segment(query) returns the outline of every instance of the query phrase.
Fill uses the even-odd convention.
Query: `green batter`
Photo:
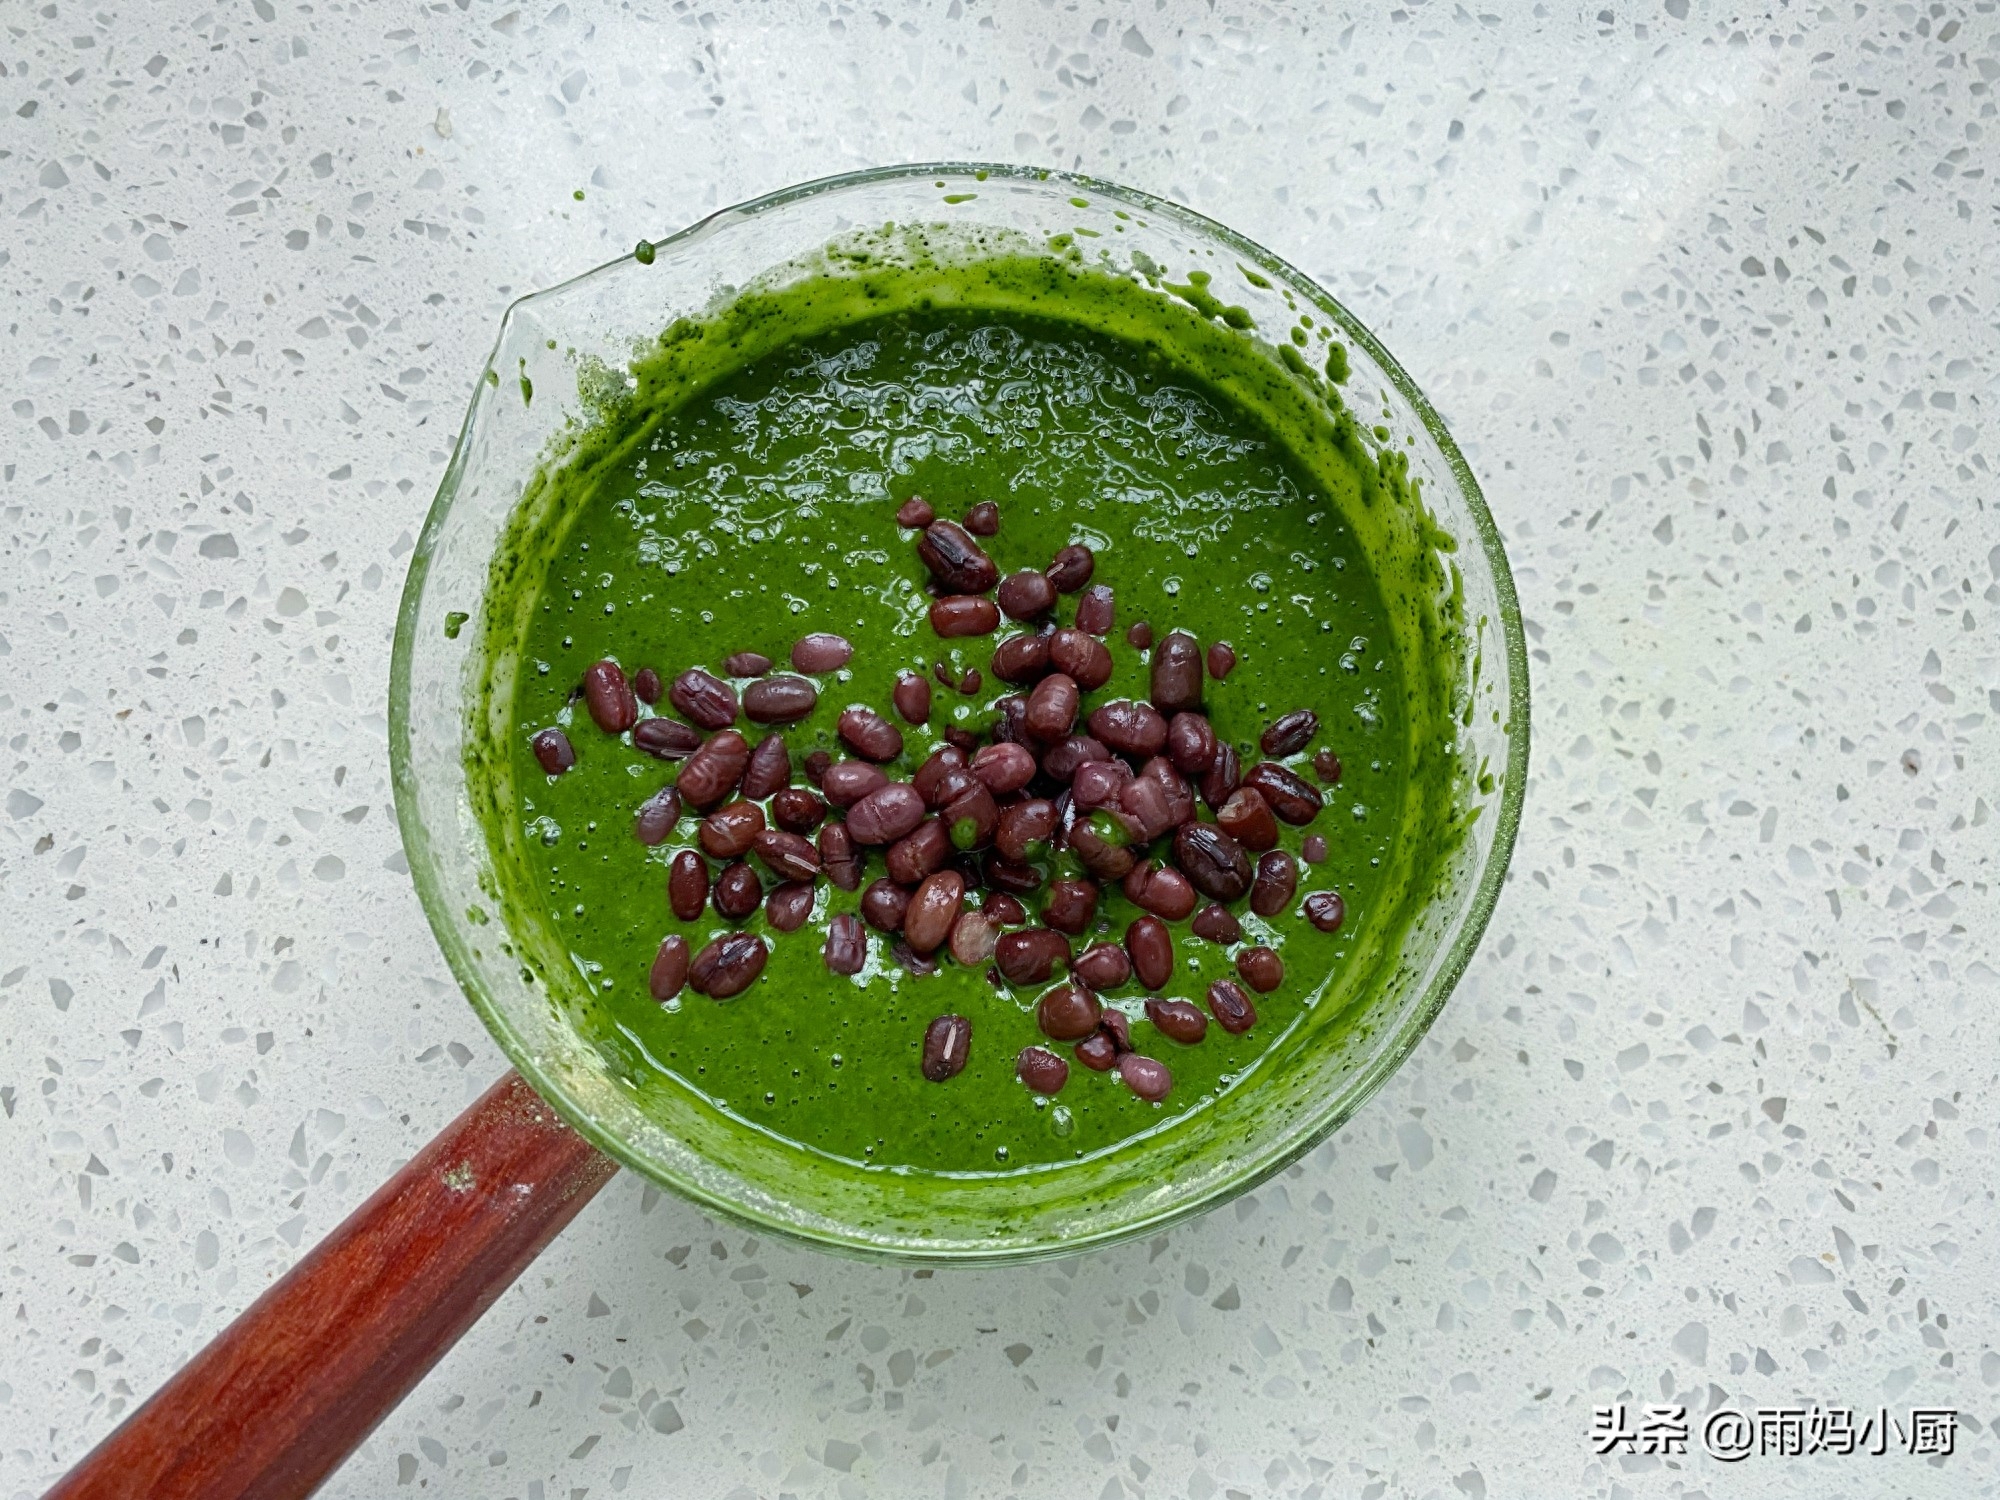
[[[1313,1042],[1312,1010],[1363,1011],[1449,840],[1447,768],[1423,749],[1445,738],[1446,692],[1411,661],[1437,625],[1412,603],[1436,585],[1434,553],[1419,548],[1390,595],[1354,528],[1370,507],[1413,504],[1394,457],[1363,444],[1334,387],[1290,358],[1288,375],[1321,402],[1271,399],[1280,363],[1250,346],[1202,283],[1160,291],[1029,259],[919,277],[863,261],[766,299],[747,298],[710,326],[673,329],[637,368],[636,392],[609,391],[604,419],[524,502],[519,544],[495,563],[490,627],[518,653],[513,678],[493,683],[511,798],[510,926],[536,925],[575,968],[575,1018],[639,1097],[689,1090],[747,1126],[855,1164],[923,1173],[999,1173],[1063,1166],[1234,1101],[1272,1052]],[[832,976],[820,957],[829,921],[860,899],[821,880],[813,918],[789,935],[748,919],[772,949],[764,976],[737,999],[652,1001],[646,974],[662,937],[678,930],[695,949],[732,926],[713,914],[677,923],[664,894],[673,854],[696,845],[694,812],[658,847],[632,837],[633,810],[678,771],[596,728],[573,694],[583,668],[603,656],[664,678],[750,650],[780,662],[800,635],[835,632],[855,645],[850,667],[821,678],[818,711],[784,731],[796,767],[815,748],[841,754],[833,723],[848,705],[870,705],[904,727],[905,755],[884,770],[906,780],[952,725],[984,731],[1006,686],[988,670],[994,638],[941,642],[926,621],[925,571],[893,513],[912,494],[954,519],[981,499],[999,504],[1000,531],[983,542],[1004,575],[1085,542],[1117,600],[1113,679],[1084,705],[1147,696],[1147,655],[1125,641],[1132,622],[1231,644],[1240,665],[1205,694],[1214,729],[1254,765],[1259,733],[1280,714],[1311,708],[1323,726],[1313,742],[1283,762],[1313,781],[1313,751],[1332,748],[1345,771],[1311,826],[1283,828],[1280,846],[1299,856],[1305,835],[1325,838],[1324,862],[1302,865],[1298,899],[1269,920],[1236,903],[1245,941],[1277,949],[1288,971],[1249,1032],[1181,1047],[1152,1029],[1137,981],[1102,997],[1131,1016],[1135,1045],[1173,1070],[1174,1089],[1160,1105],[1074,1063],[1066,1089],[1046,1100],[1015,1080],[1015,1054],[1040,1041],[1032,1009],[1045,984],[1014,989],[949,961],[922,977],[895,963],[880,933],[859,976]],[[897,675],[940,662],[985,674],[970,697],[939,687],[928,728],[903,725],[888,706]],[[1230,953],[1173,923],[1177,976],[1158,994],[1200,1002],[1211,979],[1235,976]],[[970,1063],[946,1084],[927,1082],[917,1066],[926,1023],[950,1011],[972,1020]],[[549,724],[565,728],[578,755],[567,775],[545,776],[528,739]],[[1139,912],[1112,886],[1078,947],[1120,937]],[[1298,914],[1302,897],[1323,889],[1345,897],[1346,926],[1323,934]],[[1293,340],[1338,374],[1345,358],[1320,327]]]

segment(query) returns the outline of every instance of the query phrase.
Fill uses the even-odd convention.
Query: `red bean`
[[[954,760],[928,779],[928,788],[918,788],[928,805],[934,808],[944,807],[972,788],[981,784],[965,762],[963,756],[954,752]]]
[[[1059,671],[1046,677],[1036,684],[1028,699],[1024,723],[1030,736],[1045,743],[1061,740],[1068,735],[1074,725],[1080,702],[1078,683]]]
[[[668,886],[669,902],[675,916],[684,921],[692,921],[699,917],[707,901],[710,882],[707,864],[699,853],[692,850],[684,850],[676,854],[671,864]]]
[[[1073,735],[1047,751],[1042,760],[1043,773],[1059,783],[1069,784],[1083,764],[1110,760],[1111,752],[1103,743],[1088,735],[1077,736]]]
[[[1301,750],[1318,733],[1319,721],[1314,711],[1302,709],[1285,714],[1265,729],[1260,739],[1260,745],[1265,755],[1272,756],[1286,756]]]
[[[1015,896],[999,891],[987,893],[982,904],[982,910],[999,926],[1019,925],[1027,921],[1026,910]]]
[[[910,900],[910,893],[886,879],[878,878],[863,891],[860,902],[860,914],[869,925],[884,933],[900,931]]]
[[[1113,592],[1108,586],[1099,584],[1087,589],[1079,601],[1075,619],[1076,628],[1099,637],[1107,636],[1115,625],[1115,602]]]
[[[1337,932],[1344,923],[1345,913],[1344,899],[1334,891],[1319,891],[1308,896],[1303,905],[1304,913],[1315,928],[1326,933]]]
[[[954,870],[942,870],[928,876],[917,889],[906,910],[902,929],[906,941],[918,954],[930,954],[943,945],[961,914],[965,887],[963,877]]]
[[[708,814],[698,829],[699,840],[705,852],[716,859],[736,859],[749,850],[755,837],[765,829],[765,817],[762,809],[752,802],[735,800]]]
[[[728,728],[736,719],[739,709],[738,695],[729,684],[699,668],[690,668],[675,678],[668,691],[669,702],[682,716],[701,728],[713,731]]]
[[[1054,632],[1049,639],[1050,662],[1054,669],[1070,676],[1082,691],[1093,691],[1108,682],[1113,672],[1113,658],[1104,643],[1080,628],[1064,628]]]
[[[817,829],[826,816],[827,806],[819,796],[806,788],[785,787],[772,794],[769,804],[770,817],[777,827],[794,834],[808,834]]]
[[[913,886],[944,867],[952,852],[952,843],[945,825],[933,817],[922,822],[909,834],[890,845],[886,853],[887,872],[890,879],[901,885]]]
[[[634,747],[661,760],[678,760],[687,757],[703,743],[703,735],[693,727],[665,717],[652,717],[639,722],[633,730]]]
[[[983,847],[991,842],[997,830],[999,810],[992,792],[975,779],[972,785],[945,806],[942,814],[953,846],[963,852]]]
[[[775,886],[765,900],[765,913],[767,921],[773,930],[782,933],[790,933],[802,927],[812,914],[816,897],[814,885],[811,880],[791,880]]]
[[[853,647],[844,637],[829,633],[812,633],[801,638],[791,647],[790,660],[795,670],[806,673],[823,674],[835,671],[847,665],[853,654]]]
[[[755,651],[742,651],[731,654],[723,660],[724,673],[731,678],[758,678],[769,672],[773,664],[771,658]]]
[[[1167,741],[1167,720],[1149,704],[1127,700],[1117,700],[1095,709],[1089,717],[1090,734],[1114,751],[1140,758],[1148,758],[1160,753]]]
[[[1104,1011],[1100,1023],[1100,1030],[1111,1039],[1117,1052],[1121,1055],[1135,1051],[1131,1037],[1129,1020],[1123,1012],[1108,1006]]]
[[[936,974],[940,968],[940,962],[933,957],[916,953],[900,936],[891,941],[890,948],[891,955],[898,965],[916,977],[926,977]]]
[[[664,690],[664,686],[657,672],[651,666],[637,670],[632,679],[634,693],[640,701],[650,706],[658,702]]]
[[[1175,835],[1173,848],[1174,860],[1199,892],[1213,900],[1227,903],[1240,899],[1248,892],[1252,879],[1250,859],[1239,843],[1215,825],[1189,821],[1179,827]]]
[[[675,787],[667,786],[654,793],[637,811],[634,822],[634,836],[642,845],[655,846],[665,841],[677,825],[681,812],[681,796]]]
[[[1149,622],[1139,621],[1129,627],[1126,633],[1127,644],[1137,650],[1143,651],[1150,648],[1154,639],[1154,632]]]
[[[1033,778],[1038,768],[1034,755],[1024,747],[1012,744],[1001,744],[982,748],[971,758],[970,769],[994,795],[1006,795],[1022,790]]]
[[[1115,989],[1127,983],[1131,976],[1131,964],[1125,949],[1117,943],[1101,942],[1093,945],[1074,961],[1071,971],[1076,978],[1096,991]]]
[[[1150,841],[1194,816],[1193,794],[1165,758],[1157,756],[1150,759],[1121,791],[1119,806],[1140,839]]]
[[[865,761],[843,760],[829,765],[821,779],[821,789],[833,807],[849,808],[888,783],[888,776],[877,767]]]
[[[1047,613],[1055,604],[1058,592],[1042,572],[1027,570],[1010,575],[998,584],[996,599],[1000,610],[1013,620],[1030,620]]]
[[[1207,717],[1195,712],[1182,711],[1173,715],[1169,723],[1167,752],[1176,769],[1190,777],[1205,772],[1214,761],[1218,741]]]
[[[1323,749],[1315,754],[1313,763],[1316,774],[1323,783],[1328,786],[1338,785],[1342,776],[1342,764],[1337,754],[1330,749]]]
[[[999,934],[999,925],[989,912],[966,910],[960,914],[952,927],[948,942],[949,950],[954,961],[963,967],[974,968],[986,963],[992,957]]]
[[[1165,756],[1155,756],[1142,765],[1138,773],[1141,778],[1155,781],[1166,797],[1172,826],[1192,820],[1196,813],[1196,801],[1193,789]]]
[[[621,667],[614,661],[602,659],[585,669],[582,680],[585,703],[591,718],[604,733],[617,735],[631,729],[637,721],[638,707],[636,697]]]
[[[970,781],[965,752],[948,744],[933,752],[918,768],[912,779],[912,785],[930,806],[937,806],[941,798],[941,789],[949,787],[950,791],[962,790]],[[965,780],[952,780],[955,773],[965,773]]]
[[[838,736],[856,754],[867,760],[886,763],[901,754],[904,742],[901,732],[874,710],[859,705],[844,710],[837,723]]]
[[[576,755],[572,744],[562,729],[551,727],[535,732],[530,741],[531,748],[542,770],[549,776],[561,775],[576,764]]]
[[[1147,1102],[1160,1102],[1170,1093],[1173,1081],[1170,1070],[1162,1063],[1135,1053],[1127,1053],[1118,1059],[1117,1068],[1121,1081],[1138,1097]]]
[[[1009,858],[996,847],[986,854],[982,867],[986,884],[1004,892],[1019,895],[1029,894],[1040,888],[1046,873],[1036,864]]]
[[[1089,581],[1094,570],[1094,553],[1087,545],[1071,544],[1058,551],[1045,573],[1060,594],[1072,594],[1083,588]]]
[[[1216,823],[1240,844],[1253,851],[1271,850],[1279,840],[1277,822],[1264,798],[1256,789],[1247,786],[1237,789],[1217,812]]]
[[[1237,658],[1232,646],[1225,642],[1217,641],[1209,646],[1206,655],[1207,670],[1210,677],[1217,681],[1225,680],[1237,665]]]
[[[1018,694],[1009,694],[998,699],[994,706],[999,715],[990,732],[991,738],[995,743],[1025,743],[1028,738],[1025,726],[1026,698]]]
[[[1108,809],[1101,808],[1072,823],[1068,830],[1069,847],[1090,874],[1099,881],[1117,881],[1123,878],[1137,861],[1137,855],[1130,845],[1130,833],[1117,814]]]
[[[763,887],[755,871],[745,862],[739,860],[726,866],[717,877],[710,897],[716,913],[729,921],[741,921],[754,912],[763,900]]]
[[[1285,970],[1282,959],[1273,949],[1261,945],[1243,949],[1236,955],[1236,966],[1243,981],[1260,993],[1267,993],[1277,988],[1282,982]]]
[[[1079,1062],[1095,1071],[1107,1072],[1117,1065],[1119,1054],[1115,1044],[1109,1035],[1100,1030],[1086,1037],[1076,1045],[1075,1054]]]
[[[927,1080],[941,1083],[955,1076],[964,1068],[969,1052],[972,1025],[964,1016],[949,1014],[936,1017],[926,1029],[921,1051],[921,1072]]]
[[[910,529],[921,529],[930,525],[935,518],[934,508],[920,496],[912,496],[901,504],[894,516],[899,526]]]
[[[994,677],[1011,684],[1024,685],[1034,682],[1050,668],[1050,636],[1037,634],[1012,636],[1004,640],[995,648],[990,664]]]
[[[830,881],[841,889],[851,891],[859,889],[863,868],[862,861],[855,849],[851,835],[842,821],[824,823],[819,830],[816,841],[822,869]]]
[[[1066,982],[1046,992],[1036,1004],[1037,1022],[1044,1034],[1057,1041],[1076,1041],[1097,1030],[1102,1011],[1098,998],[1085,986]]]
[[[1121,788],[1117,805],[1126,822],[1140,841],[1149,842],[1176,825],[1173,808],[1167,794],[1153,777],[1135,776]]]
[[[1087,813],[1101,807],[1117,805],[1124,789],[1132,778],[1132,772],[1122,761],[1088,762],[1078,767],[1071,784],[1073,805],[1078,813]]]
[[[1145,988],[1155,991],[1165,985],[1172,976],[1174,958],[1171,935],[1166,925],[1155,916],[1147,915],[1136,920],[1128,926],[1125,936],[1125,946],[1130,957],[1135,975]]]
[[[1058,963],[1068,965],[1072,952],[1069,938],[1046,927],[1033,927],[1001,936],[996,945],[995,964],[1005,979],[1014,984],[1042,983],[1049,979]]]
[[[789,783],[791,772],[790,753],[781,735],[771,734],[764,737],[752,752],[740,784],[741,796],[752,801],[761,801],[770,797]]]
[[[1225,946],[1241,941],[1242,930],[1237,918],[1222,904],[1210,904],[1196,914],[1192,923],[1192,930],[1195,936],[1216,944]]]
[[[1323,836],[1315,834],[1305,836],[1302,842],[1301,857],[1304,862],[1310,865],[1321,864],[1328,856],[1328,844]]]
[[[1150,661],[1150,698],[1156,708],[1167,714],[1196,709],[1201,701],[1203,685],[1202,652],[1194,637],[1179,630],[1168,634],[1153,650]]]
[[[904,783],[891,782],[870,793],[848,809],[846,821],[849,832],[857,844],[878,846],[890,844],[912,832],[924,818],[926,810],[923,800],[912,787]]]
[[[968,532],[950,521],[939,519],[932,522],[920,536],[917,546],[919,557],[941,586],[955,594],[982,594],[993,589],[999,580],[998,568]]]
[[[1298,884],[1298,868],[1291,855],[1283,850],[1271,850],[1258,861],[1250,895],[1251,910],[1259,916],[1272,917],[1283,911],[1290,903]]]
[[[859,973],[865,964],[867,953],[867,937],[860,921],[851,914],[841,913],[831,919],[823,952],[823,959],[829,971],[835,974],[849,976]]]
[[[763,830],[753,837],[750,847],[762,863],[780,880],[792,882],[811,882],[820,872],[821,863],[815,844],[798,834],[777,830]]]
[[[1187,1045],[1199,1044],[1205,1037],[1208,1023],[1207,1015],[1187,1001],[1174,999],[1149,999],[1146,1003],[1146,1016],[1162,1034],[1177,1042]]]
[[[1044,1095],[1058,1094],[1068,1081],[1069,1066],[1061,1057],[1039,1046],[1028,1046],[1017,1055],[1016,1072],[1021,1082],[1033,1092]]]
[[[663,1003],[675,997],[684,986],[690,965],[690,947],[685,937],[674,933],[665,938],[660,945],[649,973],[649,991],[653,999]]]
[[[1273,762],[1262,762],[1243,775],[1244,785],[1256,788],[1278,818],[1290,824],[1299,825],[1311,822],[1321,809],[1324,802],[1319,791],[1287,768]]]
[[[1081,934],[1095,916],[1099,899],[1099,890],[1092,882],[1059,878],[1050,884],[1041,919],[1048,927],[1073,935]]]
[[[1001,810],[994,834],[994,846],[1006,859],[1020,863],[1044,854],[1057,825],[1056,811],[1053,802],[1037,798],[1013,804]]]
[[[1208,1008],[1218,1025],[1233,1035],[1240,1035],[1255,1025],[1257,1018],[1256,1009],[1248,994],[1232,981],[1219,978],[1209,986],[1207,993]]]
[[[832,756],[825,749],[815,749],[807,754],[803,763],[803,773],[810,784],[816,787],[821,785],[824,776],[828,768],[832,763]]]
[[[899,675],[892,697],[895,709],[904,720],[914,725],[926,724],[931,713],[932,695],[929,682],[919,674],[905,672]]]
[[[935,634],[942,638],[961,638],[991,634],[1000,625],[1000,611],[994,601],[982,595],[949,595],[936,600],[930,607],[929,620]]]
[[[767,725],[790,724],[808,717],[817,706],[818,688],[806,678],[784,674],[755,680],[744,692],[742,701],[744,713],[754,722]]]
[[[1191,883],[1178,869],[1138,864],[1123,881],[1123,890],[1126,898],[1142,909],[1168,922],[1184,920],[1192,914],[1197,903],[1197,895]]]
[[[734,932],[715,939],[703,948],[690,967],[687,981],[698,992],[718,1000],[731,998],[749,987],[763,971],[768,955],[764,941],[753,933]]]
[[[1203,773],[1200,784],[1202,798],[1212,810],[1220,810],[1241,783],[1240,759],[1235,749],[1225,742],[1219,742],[1209,769]]]
[[[703,809],[713,807],[738,786],[749,761],[750,749],[744,737],[734,729],[725,729],[715,734],[694,751],[682,768],[676,784],[686,802]]]
[[[1000,522],[1000,513],[997,505],[991,501],[981,501],[970,507],[963,517],[963,525],[967,531],[977,536],[990,537],[998,533]]]

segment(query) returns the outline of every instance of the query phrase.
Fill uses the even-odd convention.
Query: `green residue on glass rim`
[[[922,337],[959,342],[981,325],[1010,337],[1026,329],[1053,347],[1147,373],[1137,393],[1182,389],[1265,446],[1303,506],[1272,515],[1325,517],[1292,548],[1342,598],[1379,591],[1381,623],[1365,655],[1314,635],[1299,645],[1339,682],[1351,654],[1366,673],[1379,658],[1394,713],[1378,708],[1376,732],[1401,745],[1398,791],[1362,824],[1337,799],[1314,827],[1332,841],[1360,829],[1385,841],[1366,878],[1374,894],[1336,942],[1339,955],[1300,964],[1323,987],[1286,990],[1261,1005],[1274,1023],[1249,1035],[1262,1051],[1206,1078],[1190,1053],[1165,1055],[1190,1085],[1157,1111],[1087,1087],[1107,1081],[1076,1068],[1061,1106],[1071,1111],[1071,1135],[992,1134],[993,1122],[1025,1099],[1004,1073],[945,1096],[979,1114],[985,1135],[928,1137],[893,1158],[977,1174],[1041,1169],[1080,1153],[1093,1160],[1138,1149],[1172,1155],[1195,1121],[1257,1092],[1287,1055],[1364,1018],[1465,828],[1459,788],[1472,778],[1451,756],[1457,687],[1446,666],[1464,625],[1402,454],[1377,452],[1345,409],[1330,415],[1316,376],[1303,380],[1277,350],[1246,338],[1175,288],[1177,302],[1137,281],[1032,249],[930,258],[921,231],[869,236],[837,246],[818,264],[751,288],[702,319],[683,319],[647,343],[615,389],[595,374],[598,417],[569,434],[527,487],[509,540],[496,554],[483,618],[486,728],[473,737],[471,785],[495,850],[509,927],[527,964],[652,1113],[688,1122],[686,1099],[706,1098],[714,1125],[700,1127],[793,1135],[803,1148],[875,1170],[886,1163],[848,1138],[803,1138],[858,1103],[855,1080],[870,1073],[852,1049],[822,1107],[782,1086],[745,1094],[742,1069],[706,1093],[704,1080],[661,1057],[665,1025],[707,1027],[712,1040],[738,1036],[729,1027],[785,1043],[762,1028],[783,1017],[786,994],[829,1002],[836,1023],[841,992],[818,965],[818,940],[831,892],[807,932],[775,938],[771,969],[745,996],[722,1007],[693,996],[670,1018],[645,998],[642,960],[667,930],[663,869],[629,837],[630,808],[672,771],[628,750],[616,750],[562,701],[580,666],[597,653],[653,665],[664,675],[723,654],[726,636],[778,656],[791,636],[812,628],[842,628],[840,611],[864,600],[903,601],[916,615],[847,626],[876,678],[823,686],[822,717],[853,700],[885,706],[894,671],[934,656],[983,667],[988,644],[931,641],[910,593],[922,578],[890,516],[896,500],[916,486],[943,512],[999,483],[1004,529],[992,546],[1003,567],[1038,565],[1066,533],[1106,546],[1099,572],[1162,630],[1180,611],[1204,639],[1219,627],[1211,611],[1232,591],[1253,602],[1286,598],[1276,561],[1269,595],[1197,524],[1203,511],[1170,507],[1150,541],[1109,497],[1102,470],[1114,446],[1086,441],[1048,479],[1019,485],[1012,454],[1034,454],[1044,426],[1009,428],[955,448],[950,425],[912,428],[872,463],[839,464],[813,477],[776,449],[747,469],[742,422],[767,402],[773,414],[809,393],[764,360],[818,342],[821,361],[882,360],[900,323]],[[526,735],[567,710],[579,748],[579,770],[550,785],[528,757]],[[1231,702],[1226,684],[1210,693],[1218,712],[1246,716],[1230,729],[1251,738],[1267,718],[1290,707],[1299,684],[1262,687],[1254,670],[1238,685],[1254,702]],[[1009,1062],[1033,1024],[987,1013],[974,1048],[987,1064]],[[910,1009],[893,1033],[904,1074],[876,1072],[877,1081],[907,1074],[930,999],[903,987]],[[972,701],[939,690],[934,727],[988,717],[996,683]],[[694,566],[702,538],[725,541],[739,562],[702,583]],[[525,803],[570,831],[550,852],[524,834]],[[787,422],[756,419],[772,443],[821,430],[801,406],[796,431]],[[1122,691],[1143,693],[1143,667],[1114,635]],[[687,487],[712,467],[699,450],[732,456],[732,478]],[[601,878],[595,860],[641,863],[650,875]],[[1159,477],[1176,493],[1196,472],[1170,456]],[[1322,741],[1347,755],[1355,724],[1330,725]],[[560,806],[570,794],[595,796],[598,830],[587,832],[590,808]],[[608,992],[583,984],[573,960],[588,958]],[[549,881],[577,880],[576,899],[557,904]],[[1309,955],[1313,939],[1280,932],[1289,952]],[[534,670],[536,637],[554,663],[546,678]],[[1212,959],[1177,930],[1181,958]],[[793,755],[831,726],[808,722]],[[894,1105],[883,1118],[907,1122],[910,1105]],[[1202,555],[1171,560],[1183,540]],[[1113,506],[1094,521],[1084,501]],[[591,952],[572,947],[571,934],[590,937]]]
[[[1163,283],[1163,289],[1178,297],[1206,318],[1216,319],[1233,329],[1246,331],[1256,325],[1246,308],[1236,305],[1223,303],[1208,290],[1212,274],[1203,270],[1190,271],[1185,284]]]

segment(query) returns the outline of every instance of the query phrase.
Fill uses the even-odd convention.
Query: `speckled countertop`
[[[934,1275],[844,1263],[730,1230],[622,1175],[337,1476],[332,1495],[1088,1496],[1975,1495],[1995,1484],[2000,1264],[1994,1206],[2000,527],[1991,505],[2000,376],[1994,126],[2000,31],[1993,4],[1795,6],[1766,20],[1682,0],[1635,8],[1312,7],[754,4],[53,4],[14,9],[0,38],[0,720],[7,738],[0,806],[0,1495],[34,1496],[503,1068],[447,974],[411,892],[388,803],[385,698],[391,620],[407,557],[503,304],[735,199],[833,170],[935,156],[1022,159],[1104,173],[1213,213],[1316,274],[1380,332],[1448,416],[1507,535],[1527,615],[1536,686],[1534,774],[1512,880],[1483,950],[1426,1044],[1348,1130],[1259,1193],[1154,1240],[1048,1267]],[[1956,1455],[1715,1460],[1594,1454],[1590,1409],[1608,1402],[1957,1408]]]

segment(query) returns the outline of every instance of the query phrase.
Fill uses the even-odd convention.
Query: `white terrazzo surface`
[[[858,165],[950,155],[1076,165],[1190,202],[1315,272],[1383,335],[1449,417],[1509,538],[1534,650],[1537,752],[1514,876],[1485,948],[1425,1047],[1349,1130],[1262,1192],[1151,1242],[1035,1269],[929,1275],[844,1263],[723,1228],[628,1177],[617,1180],[340,1473],[329,1494],[823,1496],[1965,1496],[1993,1491],[2000,1405],[1995,869],[2000,700],[1995,136],[2000,20],[1987,4],[1568,8],[1039,4],[446,4],[20,2],[0,15],[0,735],[0,1495],[35,1495],[503,1068],[440,961],[407,881],[388,802],[384,707],[390,630],[406,557],[505,301],[756,191]],[[1587,1439],[1592,1404],[1616,1401],[1958,1408],[1954,1458],[1597,1459]]]

